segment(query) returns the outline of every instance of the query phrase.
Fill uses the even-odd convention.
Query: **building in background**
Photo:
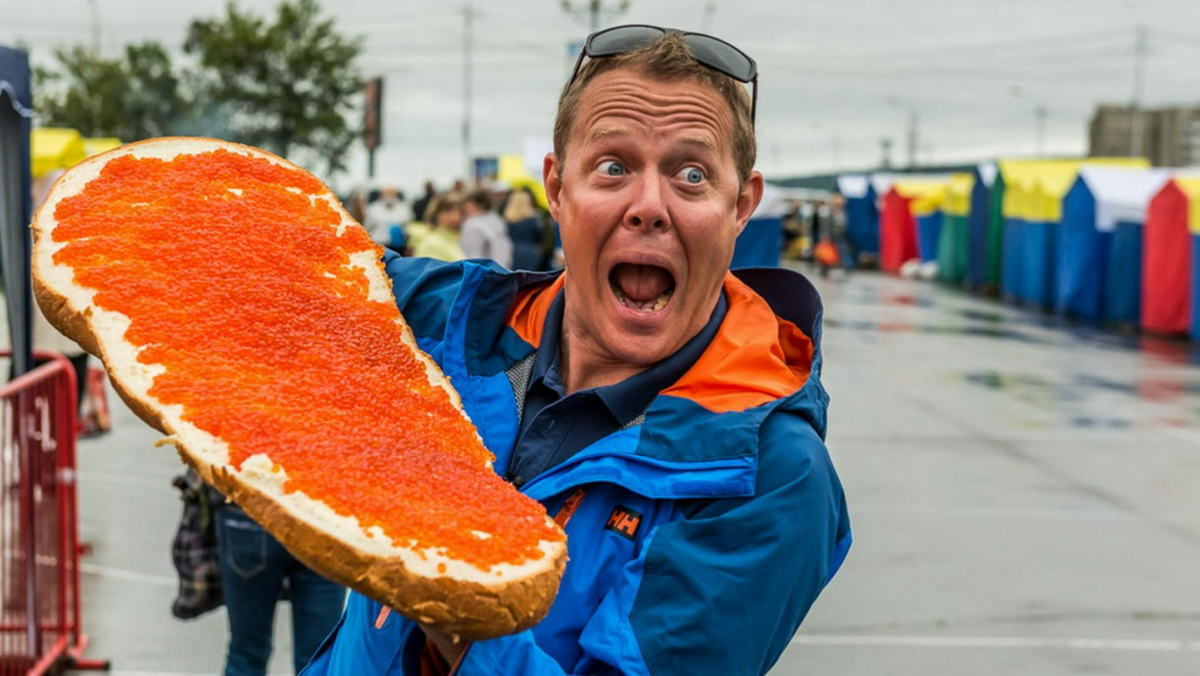
[[[1141,153],[1155,166],[1174,167],[1200,165],[1200,106],[1180,106],[1164,108],[1142,110],[1142,134]],[[1099,105],[1091,121],[1089,129],[1089,157],[1113,157],[1128,156],[1132,154],[1133,109],[1129,106],[1113,105]]]

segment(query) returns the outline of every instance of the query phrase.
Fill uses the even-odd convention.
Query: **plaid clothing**
[[[223,495],[203,482],[190,467],[185,474],[175,477],[173,485],[180,489],[183,506],[180,524],[173,543],[172,554],[174,564],[179,576],[179,591],[172,608],[173,615],[181,619],[191,619],[222,606],[222,596],[219,567],[219,556],[214,517],[216,508],[226,501]]]

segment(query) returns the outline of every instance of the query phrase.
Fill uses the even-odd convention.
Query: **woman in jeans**
[[[293,557],[270,535],[233,503],[227,503],[217,510],[216,524],[220,555],[220,576],[230,629],[230,635],[224,676],[256,676],[266,674],[273,643],[273,626],[276,603],[285,591],[292,605],[293,664],[296,672],[300,672],[337,622],[343,610],[346,593],[344,588],[323,578]]]

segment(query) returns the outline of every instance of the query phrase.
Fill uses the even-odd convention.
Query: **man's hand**
[[[437,649],[449,665],[453,668],[470,643],[455,635],[448,635],[440,633],[423,625],[419,625],[430,643]]]

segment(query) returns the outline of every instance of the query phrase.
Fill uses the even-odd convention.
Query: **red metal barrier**
[[[0,388],[0,594],[0,676],[34,676],[69,669],[108,669],[106,660],[87,660],[80,656],[88,642],[80,627],[79,549],[75,476],[76,406],[75,376],[69,362],[60,356],[38,353],[43,364]]]

